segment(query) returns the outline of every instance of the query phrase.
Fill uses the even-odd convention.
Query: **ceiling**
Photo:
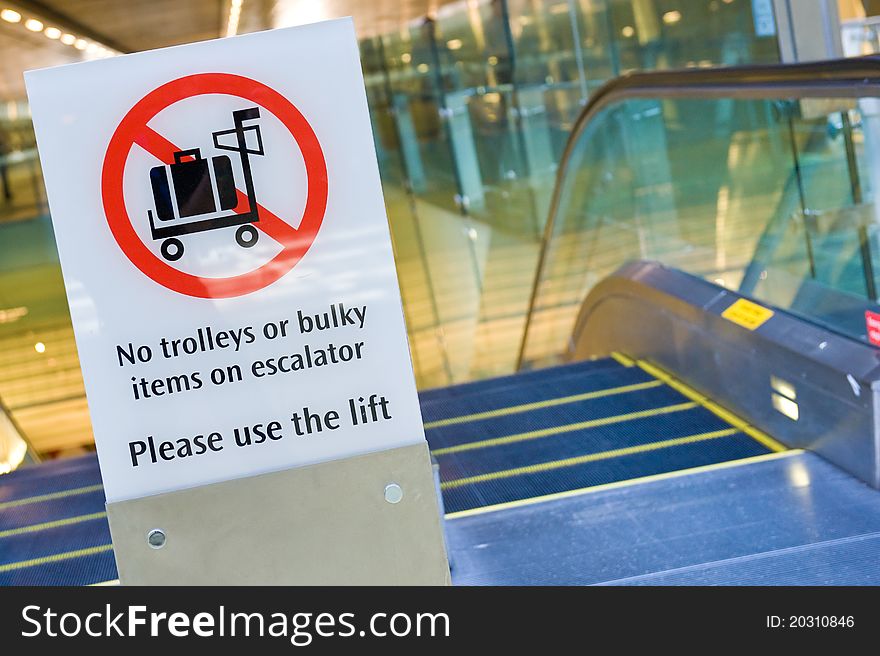
[[[231,0],[18,0],[0,1],[0,8],[10,8],[21,14],[22,20],[16,24],[0,21],[0,102],[26,98],[22,75],[25,70],[79,61],[91,55],[24,28],[24,22],[31,17],[40,20],[43,24],[104,45],[119,52],[135,52],[224,36],[226,32]],[[273,27],[283,27],[350,15],[354,17],[359,34],[366,36],[398,29],[402,24],[436,12],[440,5],[451,4],[451,0],[243,0],[238,33],[252,32]]]
[[[437,12],[440,6],[447,4],[453,4],[456,0],[276,0],[273,7],[273,27],[279,27],[300,24],[345,16],[353,16],[359,35],[368,36],[398,30],[401,25]],[[475,3],[487,0],[467,0]]]

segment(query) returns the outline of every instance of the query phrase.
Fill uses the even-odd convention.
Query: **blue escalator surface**
[[[421,392],[420,399],[429,447],[439,465],[450,552],[454,558],[453,581],[462,584],[509,583],[651,583],[773,582],[773,571],[788,571],[786,582],[866,581],[860,569],[880,547],[880,511],[863,512],[877,493],[818,459],[798,462],[809,455],[790,451],[649,364],[618,356]],[[92,455],[22,469],[0,477],[0,585],[83,585],[112,581],[117,577],[97,459]],[[808,487],[823,484],[841,500],[858,499],[860,514],[851,518],[839,511],[823,524],[824,533],[808,523],[818,521],[802,503],[804,476]],[[778,514],[788,513],[789,532],[770,531],[763,542],[748,532],[775,499],[787,499],[796,507],[772,509]],[[828,558],[840,558],[849,564],[837,578],[829,575]],[[788,495],[751,488],[758,485],[784,487],[789,481]],[[760,544],[766,553],[756,554],[752,546]],[[834,498],[823,501],[833,511]]]
[[[104,507],[104,497],[97,457],[91,455],[75,459],[54,461],[37,466],[20,469],[0,478],[0,585],[82,585],[105,582],[116,578],[116,570]]]
[[[772,450],[699,403],[630,362],[607,358],[425,392],[420,395],[427,439],[439,466],[446,512],[453,514],[657,474],[766,454]]]
[[[462,585],[880,585],[880,570],[875,563],[880,550],[880,500],[878,492],[809,452],[789,451],[615,487],[595,488],[582,494],[447,521],[448,538],[454,564],[453,583]]]

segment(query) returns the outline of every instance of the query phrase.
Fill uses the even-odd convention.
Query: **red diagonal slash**
[[[182,150],[149,126],[143,126],[135,137],[135,142],[147,152],[166,164],[174,164],[174,153]],[[259,222],[253,224],[270,237],[281,244],[290,243],[295,240],[297,232],[295,228],[258,203]],[[240,214],[246,212],[249,208],[247,196],[236,188],[238,204],[234,211]]]

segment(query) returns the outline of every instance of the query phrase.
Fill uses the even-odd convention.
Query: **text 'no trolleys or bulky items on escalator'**
[[[168,261],[177,261],[184,255],[184,246],[179,236],[236,226],[235,239],[240,247],[249,248],[256,244],[259,234],[253,224],[259,221],[258,206],[249,155],[265,155],[260,125],[243,126],[245,121],[258,119],[260,115],[258,106],[232,112],[235,128],[212,133],[215,149],[238,152],[246,190],[247,211],[241,213],[235,212],[239,202],[231,160],[227,155],[213,156],[210,161],[203,159],[199,148],[174,152],[174,164],[153,167],[150,171],[150,181],[158,220],[168,222],[196,216],[207,217],[196,221],[171,223],[165,226],[157,226],[151,208],[147,211],[153,240],[161,240],[161,254]],[[257,144],[255,149],[248,148],[247,137],[249,132],[255,135]],[[235,145],[221,144],[221,137],[235,135]],[[229,210],[233,212],[212,216],[206,216]]]

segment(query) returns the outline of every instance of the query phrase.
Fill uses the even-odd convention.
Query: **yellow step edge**
[[[617,423],[637,419],[682,411],[697,407],[697,403],[691,402],[678,404],[607,417],[598,418],[561,426],[557,426],[496,438],[473,442],[432,450],[432,455],[439,456],[508,444],[547,437],[563,433]]]
[[[774,452],[787,451],[787,447],[762,431],[697,391],[675,377],[656,366],[643,360],[637,360],[636,364],[645,371],[700,405],[731,425],[735,427]]]
[[[634,486],[706,472],[729,468],[794,456],[804,453],[801,449],[792,449],[782,452],[774,452],[746,458],[657,474],[555,493],[455,512],[445,514],[445,520],[455,520],[500,511],[519,508],[541,503],[564,499],[606,491]]]
[[[60,553],[29,560],[0,565],[0,573],[62,561],[82,557],[99,554],[112,550],[112,544],[107,544],[73,551]]]
[[[653,451],[725,437],[732,435],[740,431],[735,428],[729,428],[634,446],[616,449],[569,458],[494,472],[448,481],[441,484],[441,490],[453,489],[472,484],[480,483],[523,475],[540,473],[587,463]]]
[[[612,358],[622,365],[626,367],[631,367],[635,365],[635,361],[631,358],[619,352],[614,351],[610,354]]]
[[[106,517],[106,512],[105,511],[88,514],[62,519],[11,529],[0,531],[0,539],[61,527],[98,519]]]
[[[15,500],[0,503],[0,511],[33,503],[37,503],[47,501],[98,491],[103,489],[103,484],[95,484],[97,485],[85,486],[41,495]]]
[[[514,414],[587,400],[594,399],[657,387],[662,385],[662,381],[647,381],[645,382],[632,384],[588,392],[562,397],[501,408],[493,410],[428,422],[423,425],[426,430],[435,428],[510,415]]]
[[[740,430],[748,435],[768,448],[775,452],[785,452],[789,448],[767,434],[750,425],[747,425]]]

